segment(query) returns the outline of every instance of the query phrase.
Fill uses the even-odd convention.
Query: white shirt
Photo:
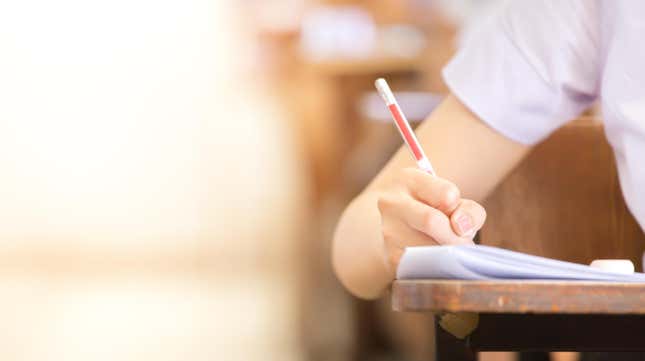
[[[630,0],[532,0],[511,2],[481,33],[471,39],[458,53],[443,71],[444,78],[451,91],[470,109],[493,128],[511,139],[526,144],[534,144],[583,111],[597,99],[601,102],[606,134],[615,154],[622,189],[628,206],[641,227],[645,228],[645,1]]]

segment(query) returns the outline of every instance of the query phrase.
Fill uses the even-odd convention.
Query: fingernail
[[[461,214],[456,217],[456,222],[458,230],[461,236],[466,236],[472,233],[474,227],[472,219],[468,214],[464,213]]]

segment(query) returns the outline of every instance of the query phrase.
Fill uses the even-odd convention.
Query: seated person
[[[645,28],[645,3],[595,0],[540,0],[527,2],[513,2],[482,32],[473,38],[444,69],[444,79],[452,92],[418,129],[416,133],[440,177],[435,177],[417,169],[405,149],[400,150],[369,185],[346,209],[337,227],[333,247],[333,265],[338,277],[349,291],[361,298],[371,299],[379,297],[394,279],[396,269],[406,246],[448,244],[468,244],[485,222],[487,212],[479,203],[530,150],[532,146],[569,120],[577,116],[597,100],[601,101],[608,140],[614,149],[622,188],[628,206],[641,226],[645,226],[645,193],[638,189],[645,185],[645,102],[645,49],[640,44],[641,29]]]

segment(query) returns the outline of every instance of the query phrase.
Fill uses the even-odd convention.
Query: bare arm
[[[417,135],[439,176],[433,177],[415,169],[415,164],[405,148],[400,149],[373,181],[346,209],[336,229],[332,255],[334,268],[339,278],[349,291],[361,298],[375,298],[381,295],[393,279],[395,270],[405,246],[432,244],[455,244],[471,242],[472,236],[485,222],[485,210],[475,201],[481,201],[528,152],[530,148],[506,138],[484,124],[457,99],[451,95],[443,102],[417,130]]]

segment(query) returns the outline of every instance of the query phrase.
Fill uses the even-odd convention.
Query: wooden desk
[[[597,282],[557,281],[475,281],[443,280],[408,280],[394,282],[392,290],[392,302],[394,311],[431,312],[437,314],[463,312],[476,313],[480,316],[476,329],[462,340],[445,331],[435,320],[436,361],[476,360],[476,352],[481,351],[645,351],[645,284],[624,284]]]

